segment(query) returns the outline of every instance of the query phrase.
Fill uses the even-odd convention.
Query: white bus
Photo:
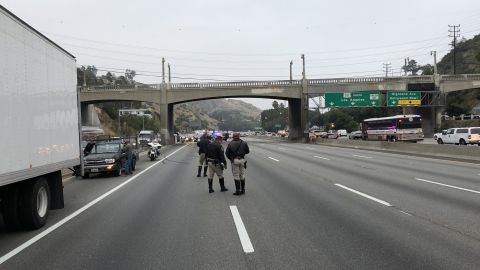
[[[395,142],[398,141],[404,141],[415,142],[423,140],[424,136],[422,128],[422,119],[420,115],[397,115],[395,116],[376,118],[372,118],[363,120],[362,127],[363,139],[368,140],[375,140]]]

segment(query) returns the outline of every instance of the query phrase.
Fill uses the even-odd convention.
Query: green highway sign
[[[328,107],[370,107],[381,106],[382,104],[380,96],[380,92],[346,92],[344,93],[325,93],[325,106]]]
[[[413,91],[388,91],[387,94],[386,100],[387,106],[410,106],[421,105],[421,92]]]
[[[281,124],[275,124],[276,129],[277,128],[280,128],[281,126]]]

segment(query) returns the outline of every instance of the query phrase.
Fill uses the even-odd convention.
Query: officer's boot
[[[220,188],[221,186],[221,192],[224,192],[229,190],[225,187],[224,181],[224,178],[222,177],[223,178],[219,178]]]
[[[241,182],[241,194],[245,194],[245,179],[243,179],[239,182]]]
[[[205,164],[204,169],[203,177],[206,177],[207,175],[208,166],[206,165]]]
[[[209,191],[209,193],[213,193],[214,192],[213,187],[213,179],[208,179]]]
[[[232,194],[237,196],[241,195],[240,186],[240,180],[235,180],[235,182],[236,192]]]
[[[198,166],[198,170],[197,177],[201,177],[201,172],[202,166]]]

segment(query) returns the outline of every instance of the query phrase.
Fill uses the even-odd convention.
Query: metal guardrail
[[[213,82],[191,83],[176,83],[170,84],[170,89],[203,89],[207,88],[211,89],[220,88],[241,88],[264,87],[289,86],[302,86],[302,80],[279,80],[277,81],[247,81],[225,82]],[[346,78],[314,79],[307,79],[307,85],[343,84],[364,83],[381,83],[385,82],[389,83],[396,82],[434,82],[434,75],[429,75],[427,76],[411,76],[389,77],[368,77]],[[93,91],[103,91],[101,90],[112,91],[121,90],[126,91],[140,89],[146,89],[159,90],[162,85],[160,84],[143,84],[139,85],[108,85],[79,87],[80,91],[84,92]],[[460,74],[458,75],[439,75],[440,81],[480,80],[480,74]]]

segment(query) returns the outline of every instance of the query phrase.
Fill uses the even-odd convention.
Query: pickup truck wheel
[[[438,144],[443,144],[443,141],[440,137],[437,141]]]
[[[48,215],[48,211],[50,207],[50,190],[47,181],[43,178],[39,178],[38,180],[29,182],[21,189],[19,213],[20,221],[23,226],[28,229],[37,229],[43,226],[46,222]]]
[[[462,145],[467,145],[466,141],[464,139],[460,139],[459,143]]]
[[[4,189],[5,193],[3,197],[2,206],[2,212],[4,223],[8,231],[18,230],[21,226],[20,225],[20,220],[18,215],[19,211],[18,212],[19,198],[19,189],[17,185]]]
[[[119,165],[119,168],[115,171],[114,172],[114,176],[120,176],[121,174],[121,168]]]

